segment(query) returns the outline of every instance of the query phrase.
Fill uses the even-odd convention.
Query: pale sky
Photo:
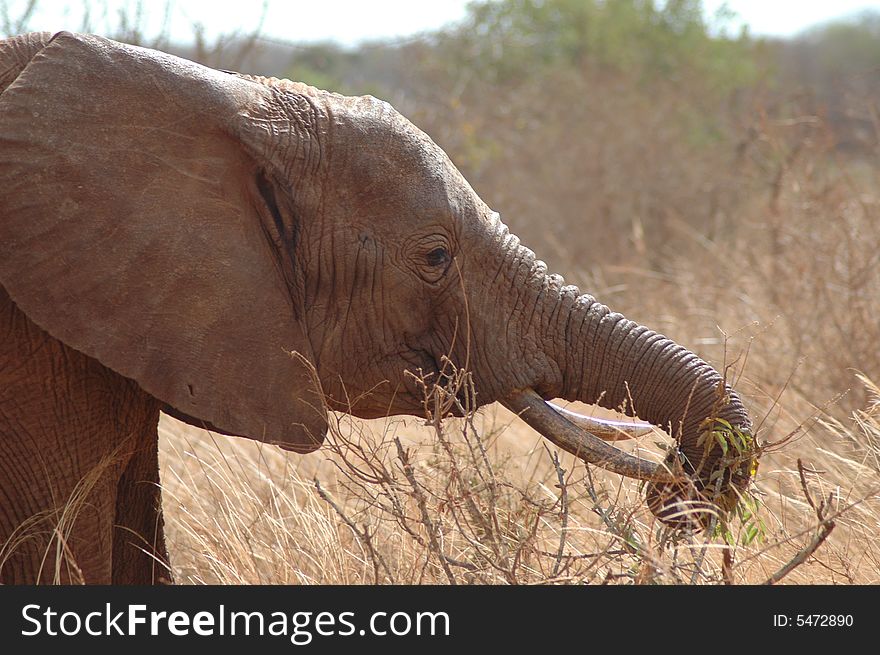
[[[263,34],[288,41],[332,40],[350,45],[366,39],[408,36],[423,31],[437,28],[463,17],[468,0],[269,0]],[[748,24],[753,34],[788,36],[818,22],[868,8],[880,9],[880,0],[727,0],[726,4],[738,14],[743,22]],[[193,22],[203,22],[209,39],[235,30],[250,31],[256,28],[262,2],[258,0],[174,0],[169,18],[173,40],[186,41],[191,37]],[[84,0],[38,0],[38,10],[28,27],[35,30],[81,29]],[[157,31],[162,22],[165,0],[91,0],[93,25],[108,24],[101,16],[106,13],[112,26],[121,7],[127,7],[131,16],[139,3],[145,8],[145,23],[148,34]],[[14,18],[26,4],[28,0],[4,0]],[[711,16],[724,0],[704,0],[704,5]]]
[[[747,23],[753,35],[790,36],[816,24],[834,18],[858,13],[866,9],[880,10],[880,0],[728,0],[726,4],[723,0],[702,0],[707,14],[711,15],[724,3],[738,15],[741,22]]]

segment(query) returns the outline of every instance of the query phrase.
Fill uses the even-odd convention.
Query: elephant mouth
[[[433,399],[438,387],[443,390],[447,399],[451,396],[455,399],[444,415],[464,416],[468,407],[468,395],[465,390],[460,388],[449,364],[444,366],[445,359],[436,357],[428,349],[407,346],[404,350],[389,354],[374,363],[375,370],[380,376],[349,379],[347,384],[340,383],[341,375],[329,375],[321,382],[329,409],[346,413],[365,419],[373,419],[393,415],[409,415],[422,416],[436,413]]]

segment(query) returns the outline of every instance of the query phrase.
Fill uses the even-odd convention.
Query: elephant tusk
[[[545,403],[560,414],[567,420],[578,427],[605,441],[618,441],[631,439],[642,436],[651,432],[653,428],[652,424],[641,422],[631,422],[591,417],[563,408],[551,402]]]
[[[658,482],[673,482],[677,480],[676,476],[665,466],[636,457],[623,452],[588,432],[574,425],[553,409],[531,388],[512,393],[502,401],[506,407],[517,414],[529,425],[554,444],[582,460],[627,477]]]

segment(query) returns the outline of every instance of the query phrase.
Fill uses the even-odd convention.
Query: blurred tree
[[[37,6],[37,0],[28,0],[22,4],[14,6],[7,0],[0,0],[0,37],[11,36],[26,31],[29,23]]]
[[[730,175],[730,155],[739,131],[735,120],[749,104],[748,92],[762,73],[755,43],[743,30],[731,38],[724,29],[732,14],[723,13],[713,22],[705,17],[699,0],[505,0],[481,1],[471,5],[465,22],[435,35],[426,43],[404,46],[398,105],[446,149],[480,193],[507,216],[514,231],[545,253],[574,248],[583,254],[584,266],[625,259],[634,248],[653,267],[664,268],[685,231],[715,238],[729,229],[735,200],[744,190]]]
[[[503,81],[526,75],[540,74],[543,69],[587,65],[599,66],[607,70],[634,73],[645,80],[661,76],[680,76],[695,72],[705,76],[710,83],[725,91],[751,83],[755,73],[747,32],[743,31],[735,38],[728,37],[723,29],[733,14],[721,12],[713,26],[705,17],[700,0],[616,0],[604,2],[599,0],[480,0],[471,5],[464,24],[447,33],[444,39],[456,65],[479,66],[482,78]]]
[[[824,116],[833,130],[839,149],[854,154],[875,156],[877,137],[880,132],[879,108],[880,104],[880,13],[867,11],[848,18],[827,23],[811,29],[792,40],[776,43],[780,65],[779,83],[783,94],[806,90],[813,98],[813,111]]]

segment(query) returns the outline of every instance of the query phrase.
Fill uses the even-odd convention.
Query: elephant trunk
[[[574,287],[562,287],[558,302],[556,324],[548,327],[548,351],[563,376],[559,388],[543,394],[599,405],[637,416],[668,431],[678,443],[661,466],[635,458],[591,437],[546,403],[537,404],[524,392],[515,393],[505,402],[535,428],[562,447],[604,467],[632,477],[650,480],[647,491],[649,509],[665,522],[678,525],[705,525],[716,507],[731,510],[754,471],[755,462],[750,420],[741,400],[715,369],[690,351],[667,338],[612,311],[589,296],[579,294]],[[569,448],[559,441],[560,434],[567,431]]]

